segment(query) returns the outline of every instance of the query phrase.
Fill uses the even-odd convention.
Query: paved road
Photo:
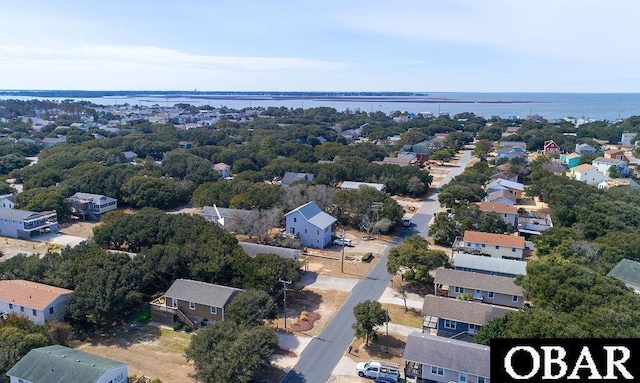
[[[428,237],[428,227],[429,223],[435,214],[439,207],[438,196],[441,187],[451,181],[455,177],[463,172],[467,165],[471,160],[471,150],[465,150],[457,163],[452,168],[439,184],[433,185],[434,187],[430,192],[428,196],[424,201],[421,206],[412,218],[412,234],[418,234],[424,237]]]
[[[368,299],[378,301],[391,280],[391,275],[386,271],[387,256],[390,249],[402,242],[405,237],[418,233],[426,238],[430,219],[439,207],[437,196],[439,189],[435,189],[412,219],[413,227],[404,229],[395,242],[385,249],[381,258],[365,279],[361,280],[353,289],[351,295],[318,337],[314,338],[303,351],[297,364],[285,377],[281,383],[325,383],[329,378],[333,370],[350,344],[354,336],[352,325],[355,321],[353,314],[353,308],[359,303]],[[463,171],[467,163],[471,160],[470,151],[466,150],[456,165],[437,187],[441,187]]]

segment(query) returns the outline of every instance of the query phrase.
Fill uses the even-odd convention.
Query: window
[[[210,313],[213,314],[217,314],[217,307],[211,306],[210,309]]]
[[[32,312],[33,316],[37,316],[37,310],[36,309],[32,309]]]
[[[512,295],[512,302],[517,303],[519,299],[519,297],[514,295],[513,297]]]
[[[459,374],[459,378],[458,382],[461,383],[466,383],[467,381],[467,374],[465,373],[460,372]]]
[[[195,310],[196,307],[195,302],[189,302],[189,307],[191,310]]]
[[[307,229],[305,227],[305,235],[307,233]]]
[[[440,376],[444,376],[444,369],[440,367],[432,366],[431,367],[431,374],[434,375]]]
[[[294,224],[296,221],[297,223],[297,219],[295,216],[293,219]]]
[[[479,376],[477,380],[477,383],[486,383],[486,378],[484,377]]]
[[[318,231],[317,229],[317,235],[321,234],[320,233],[319,229]]]
[[[13,304],[11,303],[9,303],[9,309],[13,310]]]
[[[172,306],[173,308],[177,308],[178,304],[178,302],[177,298],[172,298]]]
[[[49,313],[50,315],[54,314],[54,308],[53,306],[49,308]]]
[[[463,287],[455,286],[454,288],[454,292],[457,293],[464,293],[464,289]]]
[[[495,294],[493,291],[489,291],[488,293],[488,297],[489,299],[493,299]]]
[[[25,310],[23,306],[21,306],[20,309],[21,312],[24,312]]]
[[[500,246],[496,245],[495,247],[496,249],[500,249]]]
[[[444,328],[451,329],[456,329],[457,322],[452,320],[446,319],[444,321]]]
[[[481,247],[484,248],[486,247],[485,244],[481,244]]]

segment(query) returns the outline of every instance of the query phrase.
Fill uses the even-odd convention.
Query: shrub
[[[370,262],[372,260],[373,256],[374,255],[370,252],[367,252],[362,258],[362,262]]]
[[[192,331],[192,327],[189,325],[185,324],[182,328],[186,333],[187,331],[187,333]]]
[[[178,321],[175,321],[173,324],[173,330],[175,331],[179,331],[182,327],[182,323]]]

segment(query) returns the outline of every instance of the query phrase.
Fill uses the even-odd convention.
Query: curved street
[[[387,256],[390,249],[400,243],[406,237],[417,233],[427,238],[428,224],[439,207],[437,198],[440,187],[456,176],[462,173],[471,159],[471,150],[466,149],[457,163],[440,183],[436,185],[412,219],[412,228],[406,228],[394,242],[384,250],[381,258],[369,274],[354,287],[351,295],[318,337],[314,338],[303,351],[298,362],[282,381],[282,383],[325,383],[354,338],[354,331],[351,326],[355,321],[353,314],[353,308],[359,303],[366,300],[379,300],[385,289],[389,284],[392,276],[386,271]]]

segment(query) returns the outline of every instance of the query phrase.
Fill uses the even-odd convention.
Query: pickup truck
[[[333,242],[335,245],[342,246],[346,246],[350,247],[354,246],[351,240],[350,239],[338,238],[333,241]]]
[[[393,363],[389,363],[378,361],[370,361],[365,363],[363,362],[356,364],[356,371],[359,376],[364,377],[376,379],[383,379],[390,380],[394,382],[398,382],[400,373],[399,375],[400,365]]]

